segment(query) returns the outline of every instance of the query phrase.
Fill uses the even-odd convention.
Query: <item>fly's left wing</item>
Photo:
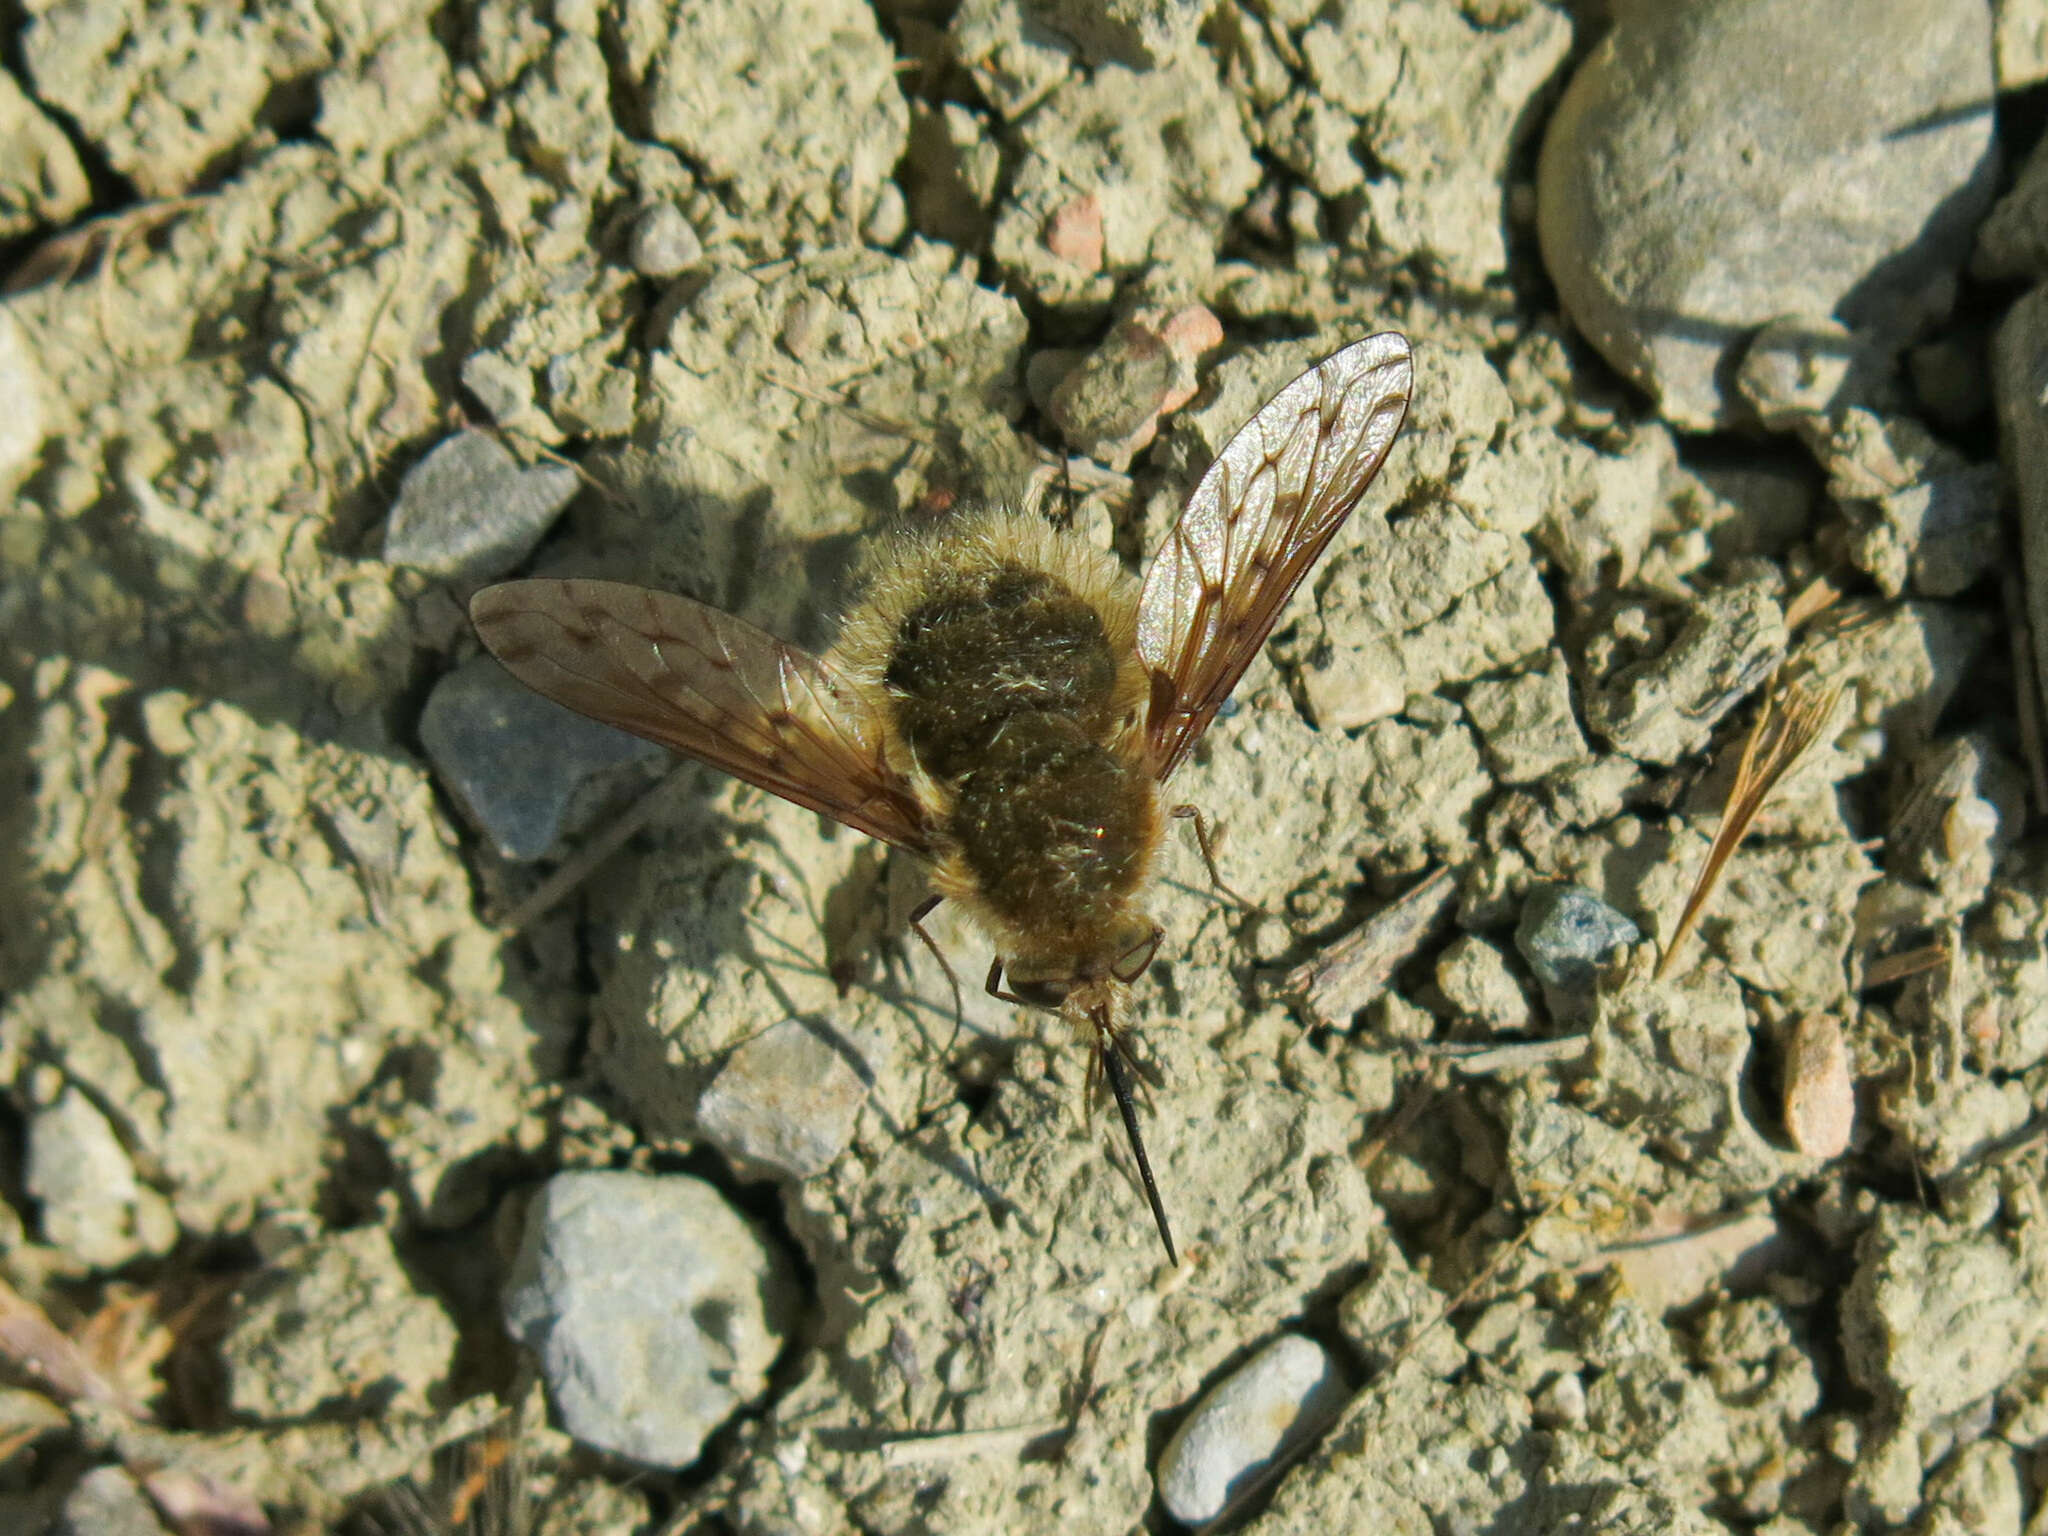
[[[930,827],[911,785],[888,765],[882,748],[883,730],[871,706],[824,661],[732,615],[682,596],[614,582],[587,580],[523,580],[484,588],[470,601],[471,620],[485,645],[521,682],[557,703],[680,752],[884,841],[924,855],[931,852]]]
[[[1146,574],[1140,601],[1137,650],[1152,680],[1146,732],[1150,770],[1162,781],[1183,761],[1276,625],[1281,610],[1375,478],[1405,417],[1412,381],[1411,351],[1405,336],[1387,331],[1345,347],[1292,381],[1235,434],[1203,476]]]

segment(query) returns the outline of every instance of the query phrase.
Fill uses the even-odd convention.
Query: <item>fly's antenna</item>
[[[1167,1218],[1142,1140],[1134,1095],[1131,1068],[1124,1056],[1121,1043],[1111,1026],[1106,1008],[1097,1008],[1091,1012],[1097,1031],[1098,1062],[1110,1088],[1125,1127],[1144,1190],[1170,1263],[1177,1266],[1179,1261]]]

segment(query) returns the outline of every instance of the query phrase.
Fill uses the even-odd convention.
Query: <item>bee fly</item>
[[[601,580],[522,580],[479,590],[469,609],[481,640],[520,681],[556,702],[697,759],[922,858],[939,898],[957,900],[995,944],[987,989],[999,999],[1058,1012],[1093,1044],[1089,1078],[1108,1082],[1169,1261],[1179,1262],[1134,1107],[1129,988],[1151,964],[1162,934],[1143,906],[1162,829],[1160,789],[1183,762],[1275,625],[1282,608],[1374,479],[1403,420],[1411,388],[1411,349],[1399,333],[1380,333],[1340,350],[1287,385],[1232,438],[1202,478],[1140,585],[1109,555],[1040,519],[1000,510],[958,516],[942,529],[881,540],[867,566],[867,591],[829,655],[816,657],[724,612],[684,597]]]

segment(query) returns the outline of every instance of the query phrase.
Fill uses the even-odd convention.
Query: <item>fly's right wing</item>
[[[881,722],[867,701],[819,658],[727,613],[685,597],[626,584],[591,580],[523,580],[491,586],[474,594],[469,615],[486,648],[522,683],[557,703],[691,757],[890,844],[925,855],[932,851],[929,821],[910,784],[886,763]]]
[[[1151,771],[1162,781],[1184,760],[1277,623],[1281,610],[1375,478],[1403,421],[1412,387],[1412,351],[1403,335],[1386,331],[1343,348],[1289,383],[1232,437],[1204,475],[1147,572],[1140,600],[1138,651],[1152,682],[1146,727]]]

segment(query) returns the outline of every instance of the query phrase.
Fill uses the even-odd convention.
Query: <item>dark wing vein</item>
[[[1185,758],[1276,625],[1281,610],[1377,474],[1405,415],[1413,374],[1406,338],[1389,331],[1346,347],[1292,381],[1235,434],[1204,475],[1147,573],[1140,603],[1138,651],[1152,678],[1146,740],[1152,772],[1163,781]]]
[[[527,580],[486,587],[471,599],[471,620],[487,648],[525,685],[570,709],[663,745],[893,845],[929,852],[926,819],[910,785],[886,763],[880,723],[871,708],[820,659],[744,621],[686,597],[619,583],[584,580]]]

